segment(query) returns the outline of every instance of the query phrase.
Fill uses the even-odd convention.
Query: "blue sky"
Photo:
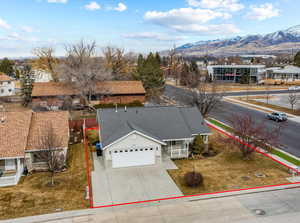
[[[32,56],[32,49],[36,47],[51,46],[55,48],[57,55],[63,55],[63,48],[64,44],[75,42],[81,39],[96,40],[100,48],[108,45],[125,48],[126,50],[145,53],[151,51],[168,49],[174,45],[178,46],[185,43],[203,40],[232,37],[237,35],[262,34],[276,31],[300,24],[300,16],[299,12],[300,1],[295,0],[163,0],[40,0],[0,0],[0,57],[8,56],[9,57]]]

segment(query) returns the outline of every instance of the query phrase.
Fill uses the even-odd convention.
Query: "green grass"
[[[278,150],[274,149],[272,153],[275,155],[276,155],[281,158],[297,166],[300,166],[300,160],[294,158]]]
[[[297,166],[300,166],[300,160],[298,160],[288,155],[287,154],[275,149],[273,149],[272,154],[276,155],[281,158]],[[213,119],[209,118],[208,117],[208,121],[217,126],[229,132],[233,132],[233,130],[232,128],[221,123]]]
[[[234,130],[232,128],[217,121],[213,119],[209,118],[208,117],[208,121],[217,126],[229,132],[231,132]]]

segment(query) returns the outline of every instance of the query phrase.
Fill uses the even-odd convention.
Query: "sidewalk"
[[[234,99],[231,97],[225,97],[225,101],[226,100],[233,103],[238,104],[245,107],[257,110],[261,112],[267,113],[272,112],[281,112],[279,111],[265,107],[253,104],[238,100]],[[288,117],[289,115],[289,120],[299,123],[300,123],[300,116],[298,116],[291,114],[287,113]]]

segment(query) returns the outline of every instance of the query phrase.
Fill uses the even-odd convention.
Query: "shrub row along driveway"
[[[165,169],[162,165],[150,166],[137,167],[113,169],[104,169],[99,159],[94,156],[94,170],[92,173],[92,180],[93,196],[94,206],[100,206],[104,205],[115,204],[138,201],[168,197],[175,196],[181,196],[182,194]]]

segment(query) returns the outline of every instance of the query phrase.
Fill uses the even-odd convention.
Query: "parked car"
[[[300,86],[292,86],[288,88],[290,89],[288,90],[300,90]]]
[[[278,112],[274,112],[272,113],[267,115],[268,119],[273,120],[278,122],[283,121],[287,121],[287,115],[284,113]]]

